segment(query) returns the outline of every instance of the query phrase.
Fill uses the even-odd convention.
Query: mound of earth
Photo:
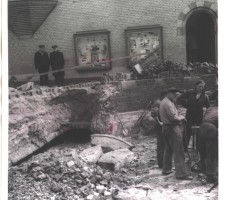
[[[115,88],[109,85],[99,86],[92,88],[90,87],[77,89],[71,88],[69,90],[64,88],[59,88],[51,92],[39,94],[33,94],[32,96],[22,95],[9,99],[9,132],[8,136],[9,140],[9,165],[13,164],[31,154],[51,141],[55,138],[73,128],[82,129],[90,129],[94,132],[106,132],[109,119],[111,119],[110,111],[101,106],[115,92]],[[97,124],[92,122],[101,112],[105,116],[98,120]]]

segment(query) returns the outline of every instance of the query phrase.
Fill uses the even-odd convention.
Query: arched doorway
[[[207,62],[211,63],[216,64],[216,29],[215,22],[211,14],[204,10],[197,10],[190,15],[186,23],[186,41],[187,59],[187,63],[202,62]]]

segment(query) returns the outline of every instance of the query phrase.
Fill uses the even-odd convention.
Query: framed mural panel
[[[78,32],[74,34],[75,50],[75,55],[77,68],[77,71],[83,71],[98,70],[111,69],[111,65],[110,58],[111,60],[110,41],[110,32],[107,30],[97,30],[95,31],[90,31]]]
[[[161,60],[163,59],[163,44],[162,31],[162,27],[159,25],[153,25],[151,26],[145,26],[129,27],[125,30],[126,42],[126,46],[127,56],[131,56],[128,60],[128,67],[132,67],[141,61],[144,60],[148,59],[150,63],[152,58],[152,60],[156,59]],[[137,55],[139,56],[134,56]]]

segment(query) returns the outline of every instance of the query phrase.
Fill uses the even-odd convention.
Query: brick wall
[[[193,89],[197,80],[202,79],[206,82],[205,90],[213,90],[217,88],[216,77],[215,75],[201,75],[203,76],[189,77],[163,78],[155,79],[141,80],[137,80],[121,82],[117,82],[117,87],[119,91],[117,95],[112,98],[112,100],[118,112],[123,112],[134,111],[144,109],[151,99],[152,101],[158,98],[160,94],[161,90],[166,89],[170,87],[176,87],[182,90],[185,89]]]
[[[59,48],[64,54],[66,61],[66,67],[71,67],[75,65],[75,55],[73,34],[79,31],[87,31],[103,29],[108,29],[111,33],[111,52],[112,58],[122,57],[126,55],[125,40],[125,35],[124,30],[129,27],[159,24],[163,27],[163,45],[164,57],[176,62],[185,62],[186,58],[185,41],[184,36],[178,36],[177,34],[178,20],[179,14],[192,3],[197,1],[189,0],[144,0],[140,1],[134,0],[65,0],[60,0],[56,7],[37,31],[32,38],[22,39],[16,37],[13,33],[9,31],[9,74],[24,74],[35,73],[34,64],[33,62],[34,54],[37,50],[38,44],[46,44],[46,52],[50,52],[52,44],[58,44]],[[74,70],[66,72],[65,78],[88,77],[101,75],[103,72],[78,72]],[[113,68],[107,73],[127,72],[126,63],[124,59],[119,61],[113,62]],[[216,0],[210,0],[210,2],[216,2]]]

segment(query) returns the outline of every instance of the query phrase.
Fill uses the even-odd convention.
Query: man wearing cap
[[[57,45],[53,45],[52,48],[53,48],[53,52],[50,53],[50,60],[51,66],[53,71],[55,70],[59,70],[64,68],[64,64],[65,64],[64,58],[62,52],[58,51],[58,47]],[[60,71],[58,72],[53,72],[54,77],[55,77],[55,82],[57,86],[61,86],[64,85],[64,73],[65,75],[64,71]]]
[[[49,58],[47,52],[45,52],[45,46],[43,45],[39,45],[39,51],[35,53],[34,60],[35,67],[38,71],[40,73],[44,73],[49,71],[49,65],[50,63]],[[47,86],[49,85],[48,78],[48,74],[44,74],[46,75],[40,75],[40,85],[43,86]]]
[[[165,135],[165,143],[163,159],[163,170],[162,174],[165,175],[172,173],[172,156],[174,157],[175,167],[175,171],[176,169],[175,175],[177,179],[186,180],[190,180],[191,178],[188,173],[187,170],[185,163],[185,154],[182,139],[181,124],[180,122],[186,119],[182,116],[179,116],[178,113],[177,108],[176,108],[174,103],[176,98],[179,94],[180,91],[176,88],[170,88],[169,87],[167,96],[163,99],[160,105],[160,116],[161,120],[163,123],[163,131]]]
[[[166,96],[167,95],[167,91],[166,90],[162,90],[160,94],[160,99],[155,100],[154,102],[153,109],[151,111],[151,116],[155,119],[157,123],[155,129],[156,134],[157,138],[157,161],[159,168],[162,168],[163,164],[164,145],[164,132],[162,130],[162,126],[163,124],[160,117],[159,110],[161,102]]]

